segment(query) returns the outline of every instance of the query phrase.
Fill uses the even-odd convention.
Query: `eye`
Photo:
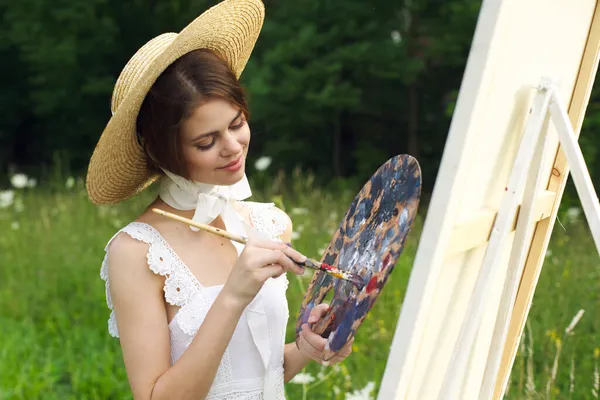
[[[246,122],[247,121],[243,118],[241,118],[240,122],[234,125],[230,126],[230,129],[236,131],[242,128]]]
[[[197,144],[193,145],[198,149],[204,151],[208,150],[213,147],[216,141],[216,139],[213,139],[210,143],[206,145],[201,145]]]

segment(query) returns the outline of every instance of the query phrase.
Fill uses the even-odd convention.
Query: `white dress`
[[[222,358],[209,393],[205,399],[234,400],[253,400],[257,399],[274,400],[284,399],[283,363],[286,326],[289,316],[286,294],[288,279],[284,274],[277,279],[269,278],[257,295],[244,311]],[[171,364],[175,363],[191,343],[196,333],[223,285],[203,287],[156,229],[146,223],[132,222],[115,234],[105,247],[105,252],[118,232],[125,232],[132,237],[149,245],[147,254],[148,266],[155,273],[166,277],[164,288],[165,299],[171,305],[181,307],[169,324],[171,352]],[[286,222],[274,209],[272,203],[239,202],[249,210],[253,228],[247,226],[249,233],[277,240],[286,227]],[[108,258],[106,254],[99,276],[106,282],[106,300],[111,312],[108,323],[109,334],[118,338],[118,332],[110,294],[108,276]]]

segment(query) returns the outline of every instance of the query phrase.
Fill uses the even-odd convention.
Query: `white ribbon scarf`
[[[250,197],[252,193],[246,175],[238,182],[229,186],[214,185],[192,181],[163,169],[166,175],[161,181],[159,195],[162,200],[170,206],[179,210],[195,210],[192,220],[205,224],[209,224],[221,215],[227,231],[243,236],[247,236],[243,220],[233,206],[234,201],[240,201]],[[239,256],[245,245],[232,241]],[[198,228],[190,226],[193,231],[198,231]]]

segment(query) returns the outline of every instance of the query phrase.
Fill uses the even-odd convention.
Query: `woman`
[[[291,221],[287,215],[272,205],[244,201],[251,193],[244,171],[250,139],[246,101],[238,79],[248,59],[262,25],[264,9],[259,0],[226,0],[204,13],[178,34],[163,34],[144,45],[130,60],[117,80],[112,99],[112,115],[92,155],[86,184],[90,199],[96,204],[114,204],[135,195],[159,178],[160,194],[138,218],[116,233],[107,245],[101,276],[106,282],[107,304],[112,311],[109,321],[109,332],[120,339],[126,370],[135,399],[284,399],[283,386],[311,360],[322,362],[326,340],[304,326],[296,343],[285,344],[285,329],[289,315],[285,294],[287,286],[286,272],[304,273],[290,258],[302,261],[302,256],[284,243],[291,239]],[[248,244],[244,246],[153,213],[151,208],[157,208],[250,237]],[[322,304],[313,310],[309,322],[316,322],[325,314],[328,305]],[[340,362],[352,351],[350,342],[329,362]]]

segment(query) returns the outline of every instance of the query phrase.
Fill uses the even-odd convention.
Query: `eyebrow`
[[[192,139],[192,142],[194,142],[205,137],[206,137],[218,134],[220,132],[218,131],[211,131],[213,132],[203,133],[198,135]],[[239,118],[242,112],[241,109],[231,121],[230,124],[232,124],[235,120]]]

